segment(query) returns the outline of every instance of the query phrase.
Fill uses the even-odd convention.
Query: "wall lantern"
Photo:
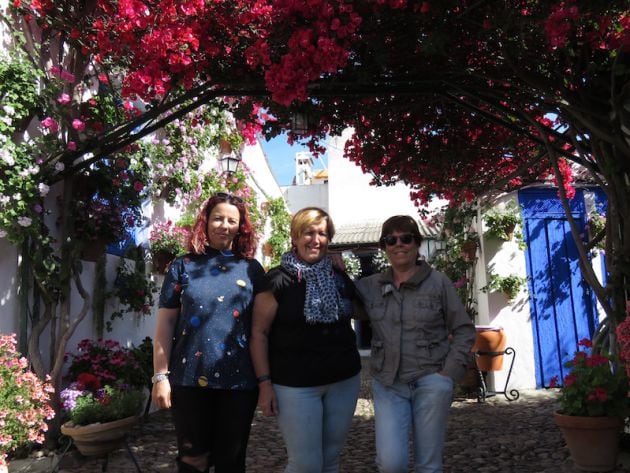
[[[307,133],[309,129],[309,117],[307,113],[303,112],[293,112],[291,116],[291,131],[296,134],[303,135]]]
[[[219,158],[223,172],[229,176],[237,172],[239,165],[242,160],[242,157],[240,151],[232,151],[225,154],[221,154]]]

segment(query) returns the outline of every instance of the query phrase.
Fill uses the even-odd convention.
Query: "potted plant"
[[[110,318],[112,320],[123,317],[125,313],[130,313],[142,315],[146,315],[150,314],[154,303],[153,293],[157,292],[157,287],[154,281],[145,273],[143,261],[136,261],[136,265],[133,269],[123,257],[117,269],[117,274],[113,285],[113,289],[109,295],[116,297],[120,303],[119,308],[111,313]],[[107,329],[111,331],[111,321],[107,321]]]
[[[625,372],[618,364],[618,360],[610,354],[593,353],[591,340],[583,339],[578,344],[578,349],[573,358],[563,365],[571,370],[564,378],[559,401],[559,410],[553,414],[555,421],[562,432],[576,467],[586,471],[609,471],[615,468],[619,441],[619,433],[623,426],[625,417],[630,413],[630,404],[628,396],[628,378]],[[558,381],[555,377],[551,383],[553,388]]]
[[[102,455],[118,447],[125,435],[138,421],[145,397],[146,377],[139,361],[132,350],[120,346],[118,342],[111,340],[86,340],[79,342],[77,354],[72,354],[68,375],[71,383],[60,394],[66,420],[60,429],[62,433],[71,437],[81,453],[85,455]]]
[[[50,405],[50,400],[53,389],[50,383],[41,381],[34,373],[29,370],[27,360],[16,351],[16,335],[0,335],[0,421],[1,426],[0,435],[0,472],[7,472],[7,456],[33,443],[44,443],[44,433],[48,430],[47,420],[54,418],[54,411]]]
[[[158,273],[164,273],[169,263],[177,256],[184,254],[186,251],[186,242],[189,236],[189,229],[176,225],[170,220],[163,223],[156,221],[150,234],[149,243],[149,249],[152,262],[152,269]]]
[[[481,289],[485,292],[502,292],[510,302],[514,299],[523,285],[527,282],[528,278],[514,275],[502,276],[495,274],[491,274],[490,280],[489,284]]]
[[[512,200],[502,208],[494,208],[487,212],[483,218],[485,222],[487,229],[485,233],[488,237],[499,239],[507,241],[511,240],[515,229],[517,225],[522,225],[522,220],[519,206]]]

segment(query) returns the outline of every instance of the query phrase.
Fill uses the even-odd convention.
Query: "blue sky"
[[[294,159],[297,152],[309,150],[305,145],[297,144],[290,146],[287,142],[286,135],[281,135],[269,141],[264,141],[264,138],[261,138],[261,145],[266,155],[275,177],[279,185],[284,186],[291,184],[295,173],[295,168]],[[315,169],[323,167],[321,160],[315,160],[314,165]],[[326,163],[326,154],[323,159]]]

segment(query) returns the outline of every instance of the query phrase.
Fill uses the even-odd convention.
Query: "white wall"
[[[508,388],[525,389],[532,389],[536,387],[534,362],[533,339],[528,294],[526,285],[512,301],[508,301],[503,293],[498,292],[488,293],[477,291],[478,310],[477,325],[488,325],[496,327],[503,327],[507,340],[507,346],[512,347],[515,352],[514,364]],[[526,271],[524,251],[520,249],[515,237],[510,241],[502,241],[492,238],[482,238],[477,267],[476,279],[477,287],[481,288],[489,282],[489,272],[504,276],[512,274],[525,277]],[[495,388],[503,390],[510,365],[511,357],[505,356],[502,370],[494,373]],[[516,193],[500,197],[496,202],[497,206],[502,206],[511,199],[516,199]]]
[[[327,144],[329,175],[329,212],[336,225],[359,222],[367,220],[374,221],[383,221],[394,215],[403,214],[417,217],[418,211],[411,201],[408,186],[401,184],[389,187],[376,187],[369,184],[373,177],[363,173],[360,167],[343,157],[345,143],[352,133],[352,129],[346,129],[340,137],[331,137]]]
[[[325,183],[323,184],[315,184],[283,187],[283,193],[287,207],[290,213],[293,214],[303,208],[313,206],[321,208],[330,214],[329,201],[329,185]],[[335,221],[334,216],[332,221]]]

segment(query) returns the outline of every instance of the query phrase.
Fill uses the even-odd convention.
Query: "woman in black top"
[[[269,271],[267,285],[268,289],[255,297],[251,345],[252,358],[259,385],[259,407],[265,416],[277,415],[279,424],[288,451],[288,463],[285,473],[321,472],[331,473],[339,471],[339,458],[354,413],[360,385],[360,358],[356,347],[355,334],[351,327],[352,303],[355,296],[353,283],[345,274],[334,270],[327,252],[328,245],[334,234],[334,226],[328,214],[319,208],[311,207],[300,210],[293,218],[291,224],[292,251],[283,255],[281,265]]]

